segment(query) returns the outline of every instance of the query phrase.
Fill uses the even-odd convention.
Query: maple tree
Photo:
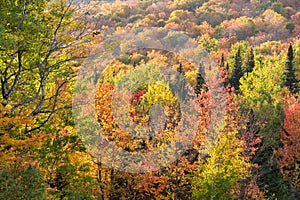
[[[298,102],[294,102],[286,107],[285,112],[286,116],[281,131],[281,137],[282,147],[278,151],[278,153],[281,157],[280,161],[280,165],[283,174],[288,183],[291,188],[291,191],[295,199],[299,194],[299,151],[300,147],[299,136],[299,122],[300,106]]]
[[[276,1],[238,0],[108,1],[55,0],[0,0],[0,199],[206,199],[297,199],[299,195],[299,103],[298,99],[300,67],[300,27],[299,0]],[[137,49],[126,52],[133,41],[123,41],[120,45],[121,55],[106,66],[100,75],[95,66],[94,77],[84,77],[84,81],[91,81],[96,87],[95,99],[96,121],[106,140],[96,146],[98,134],[78,134],[72,111],[72,98],[77,71],[89,61],[83,62],[85,57],[112,36],[132,31],[139,32],[145,27],[159,28],[156,31],[146,31],[140,41],[142,45],[160,45],[159,36],[164,38],[163,46],[174,47],[184,34],[197,45],[183,53],[189,57],[195,49],[199,54],[208,55],[214,62],[203,62],[197,67],[180,56],[162,49]],[[129,173],[108,165],[103,159],[93,153],[111,142],[130,153],[154,151],[171,142],[177,134],[184,115],[178,98],[157,73],[161,67],[169,69],[179,74],[169,77],[171,81],[184,79],[187,83],[178,83],[176,87],[182,89],[180,94],[188,96],[194,91],[199,115],[191,123],[199,128],[192,132],[195,136],[189,148],[176,160],[154,171],[143,173]],[[127,111],[122,103],[114,100],[119,98],[116,93],[127,77],[132,87],[150,79],[155,81],[134,87],[126,101]],[[144,163],[142,170],[146,171],[156,165],[155,161],[136,161],[128,159],[128,165]],[[122,126],[126,122],[134,126],[130,131]],[[219,109],[223,105],[226,111],[222,113]],[[218,130],[210,129],[218,123]],[[81,119],[89,125],[88,118]],[[174,30],[165,34],[164,29]],[[192,88],[188,93],[187,82]],[[114,48],[113,43],[106,48]],[[85,132],[91,131],[87,125]]]

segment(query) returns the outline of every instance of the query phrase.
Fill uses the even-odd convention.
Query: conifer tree
[[[178,69],[177,67],[177,71],[181,74],[183,74],[183,68],[182,63],[180,63]]]
[[[239,81],[242,76],[243,76],[242,65],[241,49],[239,48],[235,56],[235,60],[234,67],[232,73],[230,82],[233,87],[237,90],[239,89],[239,85],[240,85]]]
[[[290,90],[292,94],[296,94],[299,90],[298,85],[299,81],[296,74],[296,70],[295,70],[293,62],[294,58],[294,53],[292,44],[290,44],[288,51],[288,55],[287,53],[288,59],[286,63],[285,74],[285,80],[284,85]]]
[[[199,68],[197,73],[196,84],[195,88],[194,88],[196,95],[199,95],[203,89],[207,91],[208,89],[205,82],[204,77],[205,77],[205,73],[203,69],[203,68],[202,64]]]
[[[225,63],[224,54],[223,52],[222,55],[220,63],[220,68],[225,67]]]
[[[229,66],[227,62],[225,67],[225,60],[224,55],[222,52],[222,56],[220,61],[219,70],[220,77],[223,83],[223,84],[225,88],[228,84],[228,74]]]
[[[255,67],[254,54],[253,48],[251,48],[247,58],[245,72],[248,73],[252,72],[254,67]]]
[[[229,71],[229,63],[227,61],[225,69],[228,71]]]

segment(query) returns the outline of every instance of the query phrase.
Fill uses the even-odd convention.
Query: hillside
[[[12,0],[0,0],[0,159],[0,199],[99,199],[103,200],[128,199],[239,199],[279,199],[294,200],[299,199],[300,191],[300,0],[130,0],[126,1],[74,0],[38,0],[34,1]]]

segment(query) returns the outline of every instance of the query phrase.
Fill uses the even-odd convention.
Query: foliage
[[[208,158],[205,162],[201,161],[199,164],[200,166],[198,174],[194,178],[194,186],[195,188],[193,194],[195,199],[233,199],[232,190],[236,185],[238,180],[243,179],[246,174],[245,162],[241,156],[242,150],[242,142],[236,138],[236,132],[224,131],[221,135],[217,143],[213,148],[209,154]]]
[[[266,1],[256,0],[230,0],[118,1],[36,0],[0,0],[0,199],[210,199],[298,199],[300,194],[299,181],[299,109],[300,41],[298,36],[300,32],[299,2],[295,0]],[[215,62],[194,66],[176,53],[155,49],[137,49],[124,53],[107,65],[101,75],[96,73],[92,81],[96,86],[95,101],[96,115],[100,127],[109,140],[129,152],[144,152],[154,150],[170,142],[177,133],[182,116],[179,100],[159,74],[160,68],[168,68],[179,74],[169,77],[174,80],[185,78],[194,90],[199,104],[199,119],[192,122],[198,126],[193,143],[178,160],[156,171],[143,174],[131,174],[107,167],[100,157],[95,157],[88,150],[89,145],[82,142],[82,138],[77,134],[72,113],[72,96],[74,80],[84,58],[110,36],[133,30],[139,31],[141,27],[157,27],[174,30],[164,38],[172,48],[181,39],[180,34],[184,33],[209,55]],[[137,137],[144,133],[138,127],[131,133],[126,132],[116,121],[113,104],[114,93],[127,77],[131,86],[136,86],[128,97],[126,120],[150,129],[149,137]],[[226,105],[226,114],[218,138],[208,137],[214,121],[221,122],[220,113],[212,113],[212,108]],[[155,39],[141,41],[145,44],[154,42],[161,32],[149,31],[145,35]],[[124,41],[120,46],[121,51],[131,46],[131,41]],[[225,91],[226,99],[220,95],[214,100],[212,96]],[[205,143],[211,139],[217,143],[210,147]],[[137,86],[139,79],[143,83],[150,79],[154,81]],[[186,95],[186,85],[178,85]],[[215,93],[212,88],[223,86]],[[211,77],[214,72],[218,78]]]
[[[281,131],[281,136],[282,148],[278,149],[278,153],[281,157],[280,162],[281,171],[290,188],[291,195],[295,200],[299,195],[299,151],[300,147],[299,136],[299,128],[300,121],[299,123],[300,106],[298,102],[291,103],[293,104],[287,106],[285,110],[286,117]]]

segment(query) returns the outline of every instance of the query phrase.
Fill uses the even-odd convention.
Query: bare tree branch
[[[54,96],[54,101],[51,111],[46,119],[38,126],[34,128],[27,130],[25,130],[25,134],[32,132],[36,130],[38,130],[47,123],[55,112],[55,110],[58,99],[59,94],[61,89],[67,82],[65,81],[61,84],[59,84],[61,85],[57,88],[56,93]]]

